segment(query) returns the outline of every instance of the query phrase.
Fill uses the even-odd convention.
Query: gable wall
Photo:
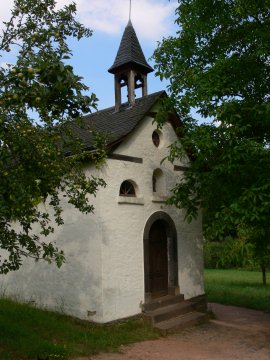
[[[104,321],[109,321],[139,313],[141,304],[145,302],[144,279],[144,269],[143,236],[145,225],[149,217],[156,211],[163,211],[169,214],[175,222],[178,235],[178,253],[180,290],[189,298],[203,293],[201,239],[201,224],[200,219],[189,226],[183,219],[183,212],[167,205],[163,202],[153,202],[152,179],[153,172],[157,167],[163,171],[167,190],[165,195],[169,196],[169,191],[182,173],[173,170],[173,165],[166,161],[161,164],[161,160],[168,154],[167,146],[177,139],[171,124],[166,124],[162,130],[162,140],[160,148],[156,148],[152,141],[152,132],[157,128],[152,123],[153,119],[149,117],[144,119],[140,125],[113,153],[118,154],[134,157],[143,158],[143,163],[139,164],[131,162],[109,159],[103,169],[101,175],[108,184],[107,188],[98,193],[102,207],[102,274]],[[135,200],[140,204],[120,203],[124,199],[118,195],[121,183],[128,179],[134,181],[138,187]]]

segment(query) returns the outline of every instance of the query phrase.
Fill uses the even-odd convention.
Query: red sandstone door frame
[[[145,286],[145,301],[148,302],[154,298],[168,294],[174,295],[179,293],[178,274],[177,240],[177,234],[175,225],[171,217],[166,212],[159,211],[152,214],[147,221],[144,230],[144,264]],[[159,258],[156,262],[152,260],[158,253]],[[160,276],[160,280],[163,284],[158,285],[158,276]],[[160,235],[157,235],[159,228],[160,230]],[[154,248],[156,243],[157,249]],[[167,280],[163,278],[167,276]],[[155,279],[153,281],[153,274]],[[165,257],[163,256],[165,251]]]

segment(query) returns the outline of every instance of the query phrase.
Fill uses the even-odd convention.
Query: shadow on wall
[[[180,234],[180,236],[185,236],[186,241],[180,243],[182,245],[178,251],[178,255],[180,267],[179,279],[180,289],[184,293],[186,298],[188,298],[203,294],[204,294],[203,277],[203,265],[202,244],[202,240],[198,237],[193,237],[188,234]]]
[[[59,269],[53,264],[48,264],[42,261],[36,262],[31,259],[26,259],[21,269],[13,273],[9,273],[3,281],[2,286],[7,296],[11,297],[19,301],[25,301],[30,302],[39,307],[54,310],[85,319],[97,321],[102,318],[101,297],[101,272],[96,269],[101,268],[98,244],[90,241],[89,236],[80,237],[80,239],[70,239],[69,227],[62,227],[61,238],[65,240],[65,247],[66,263]],[[88,255],[91,254],[91,259]]]

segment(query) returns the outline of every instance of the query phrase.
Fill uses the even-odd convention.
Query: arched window
[[[152,181],[153,193],[155,193],[160,196],[160,195],[164,195],[166,194],[166,190],[165,181],[164,175],[161,169],[155,169],[152,176]]]
[[[153,193],[154,192],[158,191],[157,190],[157,179],[155,173],[153,173],[152,180]]]
[[[136,195],[135,188],[132,182],[127,180],[121,184],[119,194],[121,196],[126,196],[135,197]]]

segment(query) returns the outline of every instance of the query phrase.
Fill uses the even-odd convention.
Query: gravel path
[[[235,307],[216,304],[209,304],[209,308],[215,315],[215,319],[206,324],[182,331],[176,334],[156,340],[137,343],[129,346],[122,346],[120,353],[103,353],[95,356],[73,359],[77,360],[181,360],[270,360],[270,314],[258,311]]]

